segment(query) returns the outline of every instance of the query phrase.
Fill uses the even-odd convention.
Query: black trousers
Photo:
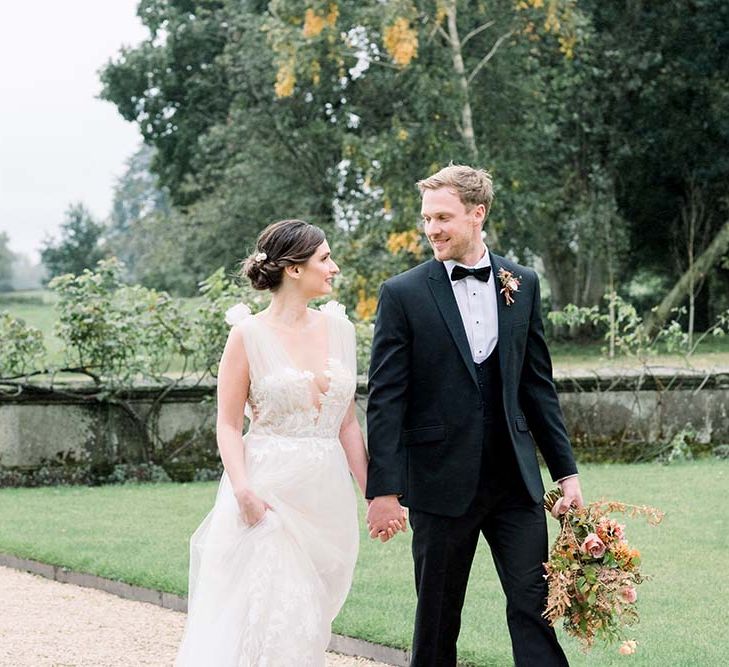
[[[487,540],[507,602],[506,611],[515,665],[519,667],[564,667],[568,663],[552,629],[542,616],[547,594],[543,566],[548,554],[546,518],[542,503],[534,503],[523,484],[509,440],[501,409],[488,410],[479,491],[465,515],[455,518],[410,510],[410,522],[413,530],[412,547],[418,600],[416,614],[411,667],[455,667],[457,660],[456,646],[461,624],[461,615],[469,574],[480,534]],[[492,405],[498,406],[499,391],[491,393]],[[501,387],[492,375],[490,388]],[[480,369],[479,378],[487,378],[487,369]]]

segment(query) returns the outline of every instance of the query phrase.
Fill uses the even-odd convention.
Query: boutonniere
[[[519,291],[521,276],[516,277],[513,273],[501,267],[497,275],[502,286],[500,293],[505,295],[504,296],[507,307],[516,301],[513,296],[513,293]]]

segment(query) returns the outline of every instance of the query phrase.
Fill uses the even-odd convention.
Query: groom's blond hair
[[[485,214],[484,221],[488,217],[493,199],[493,187],[491,175],[485,169],[478,169],[465,165],[458,165],[451,163],[431,176],[417,182],[417,186],[421,194],[426,190],[436,190],[445,187],[455,192],[464,206],[469,210],[482,203],[485,208]]]

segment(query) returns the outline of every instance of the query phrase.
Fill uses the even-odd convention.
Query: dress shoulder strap
[[[355,378],[357,375],[356,335],[354,326],[347,316],[345,306],[333,300],[319,307],[320,311],[326,315],[329,321],[330,341],[330,356],[336,357]]]
[[[256,318],[246,304],[240,303],[226,310],[225,321],[242,336],[248,361],[250,376],[252,381],[265,375],[270,364],[266,352],[267,343],[266,337],[261,335],[258,329]]]

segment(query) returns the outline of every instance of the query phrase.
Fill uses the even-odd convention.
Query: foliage
[[[102,71],[103,97],[114,102],[124,117],[137,122],[147,143],[155,148],[151,166],[176,207],[171,216],[152,215],[139,225],[139,233],[147,243],[141,248],[144,283],[187,295],[195,293],[196,285],[221,264],[229,270],[250,250],[260,229],[273,219],[302,217],[331,229],[331,190],[327,173],[331,153],[330,126],[317,104],[274,104],[272,53],[268,50],[261,3],[210,2],[193,5],[151,0],[140,3],[139,15],[149,30],[149,38],[138,47],[125,50]]]
[[[667,464],[689,461],[693,460],[694,456],[691,446],[692,441],[696,440],[696,433],[691,427],[687,427],[676,433],[669,443],[668,450],[662,457],[662,461]]]
[[[703,0],[689,5],[679,0],[669,0],[659,3],[607,3],[591,1],[588,6],[601,36],[606,60],[611,63],[609,74],[611,86],[605,90],[606,103],[611,109],[615,134],[621,138],[621,145],[616,145],[617,169],[621,176],[618,186],[618,200],[625,216],[632,221],[630,255],[633,261],[670,275],[673,267],[667,260],[673,221],[679,216],[681,207],[689,198],[692,185],[699,185],[704,193],[706,209],[715,230],[725,218],[726,177],[729,171],[729,129],[724,121],[729,84],[729,62],[725,57],[729,28],[729,8],[719,0]]]
[[[634,306],[617,295],[605,295],[604,300],[613,307],[613,313],[601,311],[598,306],[580,307],[569,303],[562,311],[550,311],[547,317],[550,322],[558,326],[575,327],[589,324],[599,331],[603,329],[605,340],[612,338],[617,351],[626,356],[634,356],[645,362],[649,356],[655,356],[663,349],[670,353],[679,352],[687,359],[693,355],[702,341],[709,336],[720,337],[729,333],[729,310],[719,314],[714,323],[695,340],[691,340],[677,319],[685,312],[685,308],[674,309],[675,318],[654,333],[649,333],[644,325],[644,321]]]
[[[190,343],[192,348],[196,350],[196,369],[206,369],[211,375],[217,375],[217,365],[230,329],[224,318],[223,313],[236,303],[242,301],[254,312],[261,310],[267,300],[264,292],[256,291],[249,287],[241,288],[236,281],[226,276],[225,270],[221,267],[200,284],[200,292],[204,298],[197,307],[193,319],[194,325]]]
[[[200,284],[201,295],[191,312],[189,307],[165,293],[137,285],[127,285],[122,281],[123,265],[115,258],[99,261],[95,271],[85,270],[79,275],[66,274],[52,279],[50,286],[57,294],[58,317],[56,331],[64,346],[65,364],[60,366],[45,365],[45,352],[40,332],[2,312],[0,316],[0,331],[8,341],[0,352],[0,385],[6,391],[18,393],[27,389],[38,390],[38,378],[43,375],[50,377],[50,385],[41,387],[43,391],[64,393],[63,387],[55,385],[57,376],[64,374],[82,374],[93,380],[95,391],[86,398],[120,407],[139,429],[146,463],[155,463],[157,458],[170,467],[170,476],[175,476],[174,465],[189,466],[188,455],[200,434],[196,431],[183,441],[170,447],[161,441],[158,431],[159,410],[167,393],[180,384],[198,384],[217,373],[217,364],[229,331],[223,316],[225,310],[241,298],[241,290],[221,268]],[[154,395],[151,405],[140,412],[130,401],[129,388],[147,383]],[[254,307],[260,307],[262,294],[247,294],[243,290],[243,298]]]
[[[109,389],[127,387],[142,380],[166,383],[172,361],[180,357],[185,361],[179,376],[183,378],[192,372],[214,375],[217,363],[229,331],[221,313],[241,298],[241,288],[220,268],[200,284],[201,297],[192,313],[186,312],[181,301],[172,298],[166,293],[136,285],[126,285],[122,280],[123,265],[115,258],[100,261],[95,271],[87,270],[77,276],[69,274],[55,278],[49,286],[58,294],[57,308],[59,312],[57,332],[66,347],[67,363],[75,369],[86,371]],[[250,289],[244,292],[247,303],[260,307],[262,295]]]
[[[551,549],[549,561],[545,565],[549,593],[544,615],[552,626],[563,620],[564,628],[568,634],[580,640],[586,649],[591,648],[597,638],[610,642],[625,638],[625,626],[636,624],[639,618],[635,602],[637,598],[636,587],[646,579],[640,572],[641,559],[639,551],[628,544],[625,534],[625,527],[609,516],[619,511],[634,516],[643,514],[652,525],[660,524],[665,513],[651,507],[630,505],[612,501],[592,502],[581,508],[570,508],[560,516],[561,530]],[[547,511],[557,515],[562,498],[561,488],[545,494],[544,506]],[[635,652],[635,641],[626,641],[619,650],[626,654]]]
[[[146,285],[188,295],[218,265],[230,269],[251,248],[257,232],[272,219],[297,216],[323,226],[346,273],[339,297],[365,320],[372,316],[379,283],[429,256],[423,241],[398,245],[396,239],[415,234],[420,202],[413,183],[449,161],[479,163],[494,172],[497,196],[487,230],[490,246],[530,263],[541,260],[550,285],[552,307],[597,305],[605,292],[616,292],[646,269],[665,282],[675,279],[665,257],[671,243],[670,232],[694,184],[704,197],[708,229],[715,230],[725,215],[726,160],[728,135],[722,118],[727,98],[725,46],[729,10],[718,0],[701,0],[689,10],[683,2],[613,4],[570,0],[499,0],[490,3],[456,0],[338,1],[331,0],[180,3],[169,0],[143,0],[138,11],[150,34],[139,46],[125,49],[102,70],[103,97],[114,103],[125,118],[136,123],[153,152],[150,166],[174,204],[171,213],[149,215],[136,225],[138,278]]]
[[[139,380],[161,375],[167,368],[172,355],[179,354],[188,359],[195,353],[188,341],[191,332],[188,320],[179,307],[168,295],[136,285],[128,286],[121,282],[122,264],[115,258],[99,262],[96,272],[87,269],[78,275],[67,274],[54,278],[48,286],[58,295],[58,314],[57,335],[65,343],[68,365],[86,370],[98,379],[103,378],[110,390]]]
[[[42,362],[46,352],[42,334],[37,328],[28,325],[22,320],[15,318],[7,311],[0,311],[0,338],[3,342],[0,348],[0,377],[15,377],[36,370]]]
[[[140,0],[137,14],[150,33],[149,39],[135,48],[123,48],[115,61],[110,63],[101,71],[102,97],[114,100],[120,113],[128,121],[137,121],[145,143],[156,146],[153,168],[160,178],[161,185],[169,189],[173,202],[179,205],[190,203],[195,197],[195,185],[187,183],[196,155],[198,140],[214,124],[225,120],[230,93],[225,70],[218,65],[218,58],[225,44],[229,29],[224,10],[226,2],[212,0],[202,3],[178,2],[174,0]]]
[[[409,208],[395,232],[412,228],[417,197],[411,185],[433,159],[413,159],[410,150],[420,152],[417,127],[427,128],[429,149],[433,155],[443,148],[443,131],[427,126],[432,115],[408,96],[402,112],[384,113],[379,100],[388,97],[398,69],[379,64],[379,46],[370,50],[368,33],[379,40],[381,26],[393,24],[405,14],[414,19],[410,3],[387,3],[385,7],[378,3],[272,3],[266,13],[259,4],[217,3],[181,10],[172,3],[143,3],[140,10],[151,37],[137,49],[125,51],[103,71],[104,96],[115,103],[125,117],[136,120],[157,153],[153,165],[178,206],[183,201],[186,208],[174,219],[156,226],[162,237],[175,236],[183,256],[173,260],[199,280],[214,264],[230,267],[264,224],[277,217],[304,217],[328,229],[364,239],[359,245],[378,259],[360,268],[367,285],[346,290],[343,297],[354,308],[363,288],[365,300],[371,300],[388,268],[406,268],[405,255],[395,263],[384,249],[391,217],[381,184],[393,181],[390,193],[405,192]],[[402,73],[410,93],[435,99],[432,82],[420,81],[405,69]],[[209,89],[198,109],[193,106],[191,97]],[[403,150],[388,159],[392,137]],[[403,123],[403,116],[418,114],[410,131]],[[408,169],[406,175],[391,169],[392,159]],[[177,85],[183,81],[189,94],[180,100]],[[167,38],[159,38],[163,24]],[[355,253],[341,253],[348,261]],[[196,39],[205,43],[196,50]]]
[[[101,239],[103,232],[103,226],[95,221],[86,207],[81,202],[68,207],[64,221],[61,226],[61,239],[56,242],[48,237],[44,242],[41,251],[41,260],[51,278],[67,273],[79,274],[85,269],[93,268],[104,255],[101,245]]]
[[[374,328],[373,324],[362,322],[355,323],[355,329],[357,344],[357,369],[359,375],[367,376],[369,372],[369,368],[373,333],[374,333]]]
[[[164,483],[172,481],[164,468],[158,465],[145,463],[131,464],[113,464],[107,467],[99,467],[88,464],[68,465],[45,464],[31,470],[23,470],[4,468],[0,468],[0,488],[11,488],[20,487],[33,488],[49,486],[68,486],[83,485],[92,486],[104,484],[146,483]]]

